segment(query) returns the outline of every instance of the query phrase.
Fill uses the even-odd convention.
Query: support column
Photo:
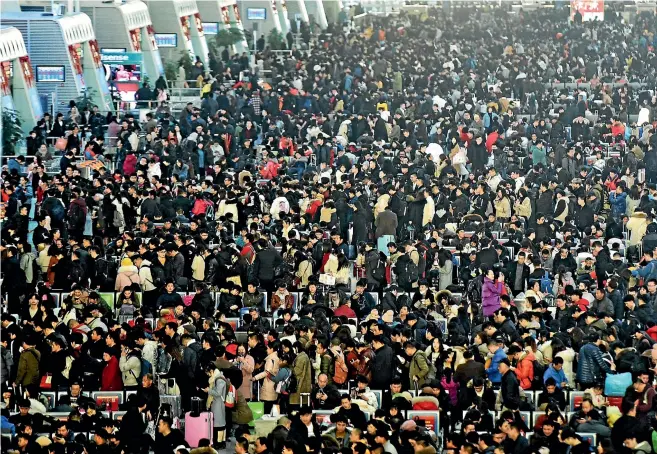
[[[282,29],[281,22],[279,17],[277,8],[276,4],[276,0],[271,0],[270,6],[271,5],[272,18],[273,18],[276,29],[279,33],[282,33]]]
[[[316,0],[317,8],[317,15],[318,15],[317,19],[321,28],[325,30],[328,26],[328,23],[323,3],[323,0]]]
[[[305,3],[305,0],[298,0],[299,7],[299,11],[301,16],[301,20],[306,23],[309,23],[309,18]]]
[[[290,30],[290,22],[288,13],[286,0],[280,0],[280,12],[282,16],[282,23],[281,21],[283,35],[286,36],[287,34]]]

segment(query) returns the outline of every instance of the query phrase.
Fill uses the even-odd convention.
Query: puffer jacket
[[[523,390],[527,390],[531,389],[532,383],[534,376],[534,372],[533,363],[536,359],[533,351],[528,353],[524,353],[520,360],[517,364],[515,368],[515,372],[521,387]]]
[[[120,291],[124,288],[133,284],[140,284],[140,280],[139,271],[137,267],[133,265],[128,266],[123,266],[119,267],[118,272],[115,283],[115,291]]]
[[[581,383],[592,383],[600,381],[603,379],[602,372],[609,373],[611,372],[611,368],[604,360],[601,352],[598,346],[593,343],[587,343],[579,350],[577,373],[577,380]]]

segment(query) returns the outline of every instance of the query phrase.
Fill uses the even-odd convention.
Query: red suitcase
[[[214,429],[212,412],[207,412],[197,413],[189,412],[185,414],[185,440],[189,445],[190,447],[195,448],[199,446],[199,441],[204,438],[209,439],[211,444],[213,443],[213,435]]]

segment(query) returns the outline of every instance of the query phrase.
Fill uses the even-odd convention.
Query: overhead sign
[[[103,51],[101,54],[101,59],[102,63],[107,64],[116,64],[141,65],[143,60],[143,54],[140,52],[107,52]]]
[[[576,12],[579,12],[582,16],[583,21],[604,21],[604,0],[571,0],[571,4],[570,15],[572,20]]]
[[[60,83],[65,82],[65,69],[64,65],[51,66],[37,65],[36,68],[36,78],[37,82],[58,82]]]
[[[266,8],[247,8],[247,19],[250,20],[266,20]]]
[[[177,33],[154,33],[154,37],[157,47],[164,48],[173,48],[177,47]]]

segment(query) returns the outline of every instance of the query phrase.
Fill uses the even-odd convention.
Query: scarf
[[[214,369],[211,376],[210,377],[208,382],[209,386],[209,388],[214,388],[215,386],[216,380],[220,379],[224,379],[219,369]],[[214,398],[210,392],[208,392],[208,396],[206,404],[206,408],[210,409],[213,402]]]

